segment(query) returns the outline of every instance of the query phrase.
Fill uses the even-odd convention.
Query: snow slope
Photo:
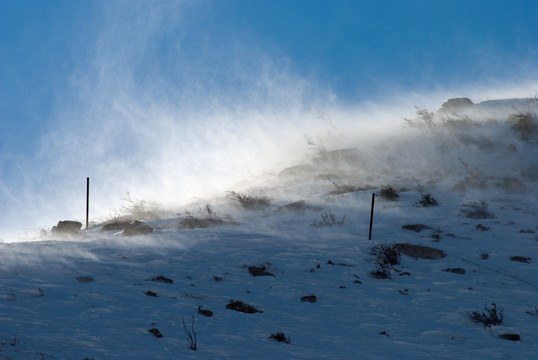
[[[384,138],[339,149],[327,149],[320,145],[308,161],[258,180],[254,190],[271,198],[272,206],[258,210],[246,210],[222,196],[181,209],[201,218],[205,213],[196,210],[208,203],[221,219],[233,219],[234,223],[195,229],[180,229],[178,217],[147,222],[156,229],[152,234],[124,237],[120,231],[101,231],[101,225],[82,231],[80,236],[66,239],[51,235],[36,242],[0,243],[0,359],[461,359],[538,359],[538,190],[538,156],[536,132],[523,139],[508,120],[515,104],[529,104],[529,113],[536,112],[533,99],[514,99],[474,105],[466,111],[466,123],[448,124],[441,111],[435,114],[435,127],[407,127]],[[391,279],[377,279],[370,274],[379,268],[372,247],[378,244],[407,243],[441,249],[447,256],[433,261],[402,255],[401,263],[390,270]],[[493,302],[504,307],[503,324],[487,328],[470,320],[469,312],[482,311]],[[225,308],[232,299],[252,306],[263,312],[247,314]],[[477,219],[465,215],[481,202],[487,203],[487,213],[495,216]],[[401,197],[395,202],[380,197],[380,186],[392,185]],[[368,240],[371,193],[377,193],[372,241]],[[331,226],[313,226],[330,212],[344,224]],[[197,351],[191,350],[182,323],[197,333]],[[251,276],[248,267],[262,265],[274,276]],[[427,192],[440,204],[426,208],[416,205]],[[267,339],[280,331],[290,338],[290,344]],[[401,226],[423,224],[430,227],[416,233]],[[499,338],[499,334],[519,334],[519,342]],[[305,206],[287,210],[281,207],[302,200]],[[207,318],[197,311],[200,305],[215,314]],[[316,303],[300,301],[306,295],[316,295]],[[174,283],[150,281],[161,275]],[[515,256],[531,259],[526,262],[510,260]],[[149,330],[157,329],[163,337],[155,337]]]

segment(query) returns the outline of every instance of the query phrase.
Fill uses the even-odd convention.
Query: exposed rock
[[[157,276],[156,276],[149,279],[146,279],[146,281],[158,282],[172,284],[174,281],[171,279],[165,277],[161,275]]]
[[[402,228],[408,230],[414,231],[418,233],[426,229],[432,229],[431,227],[421,224],[416,224],[412,225],[403,225]]]
[[[131,222],[111,222],[113,223],[109,223],[102,226],[101,231],[117,231],[122,230],[126,227],[130,226]]]
[[[146,234],[151,233],[155,230],[150,225],[144,224],[139,221],[135,221],[131,223],[124,227],[122,235],[125,236],[143,235]]]
[[[273,340],[279,342],[283,342],[287,344],[290,344],[291,342],[290,338],[285,336],[286,335],[282,332],[278,332],[275,334],[273,334],[268,337],[268,339]]]
[[[78,276],[75,278],[78,282],[83,283],[90,283],[95,282],[95,279],[93,277],[87,276]]]
[[[509,258],[511,259],[509,260],[514,261],[525,263],[530,263],[532,259],[529,257],[517,256],[513,256]]]
[[[206,317],[212,317],[214,315],[212,311],[211,310],[203,309],[201,308],[204,306],[200,305],[198,307],[198,313]]]
[[[511,193],[522,194],[526,192],[527,191],[527,187],[526,186],[520,179],[511,177],[504,177],[503,180],[502,184],[502,188],[507,192]]]
[[[442,270],[445,272],[449,272],[457,274],[465,274],[465,269],[461,268],[447,268]]]
[[[159,330],[155,328],[152,328],[147,331],[149,332],[154,335],[154,336],[158,338],[162,338],[163,336]]]
[[[286,205],[281,207],[276,210],[276,213],[282,213],[289,212],[302,213],[306,211],[306,203],[304,200],[300,200]]]
[[[228,309],[236,311],[250,314],[257,313],[263,313],[263,311],[255,308],[240,301],[236,301],[232,300],[226,305],[226,309]]]
[[[156,293],[151,291],[147,291],[145,294],[148,296],[153,297],[157,297],[157,294]]]
[[[521,339],[519,334],[504,333],[504,334],[499,335],[499,338],[511,341],[520,341],[520,339]]]
[[[301,298],[301,302],[306,302],[315,303],[317,302],[317,298],[316,295],[308,295],[306,296],[302,296]]]
[[[412,257],[424,259],[437,260],[446,257],[446,255],[443,251],[433,248],[425,246],[418,245],[414,245],[407,243],[399,243],[394,245],[395,248],[403,254]]]
[[[263,264],[259,266],[249,266],[248,269],[249,273],[253,276],[257,277],[258,276],[270,276],[275,277],[275,275],[271,273],[266,271],[266,268]]]
[[[455,98],[449,99],[444,103],[442,105],[440,110],[444,111],[444,112],[453,114],[463,110],[473,105],[473,103],[470,99],[463,97],[461,98]]]
[[[59,221],[57,225],[52,227],[51,232],[54,234],[77,234],[80,232],[82,225],[83,224],[77,221],[66,220],[64,221]]]

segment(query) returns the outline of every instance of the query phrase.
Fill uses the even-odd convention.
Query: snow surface
[[[483,122],[468,127],[406,128],[381,142],[332,151],[322,149],[307,162],[258,180],[256,190],[272,199],[271,207],[248,212],[223,197],[199,202],[199,207],[208,203],[222,219],[233,218],[233,223],[198,229],[181,229],[178,217],[147,222],[156,229],[152,234],[124,237],[120,231],[101,231],[101,225],[82,231],[80,237],[66,238],[50,235],[32,242],[0,243],[0,359],[457,359],[538,359],[538,173],[537,137],[521,140],[513,130],[505,112],[494,114],[501,107],[508,110],[513,100],[477,104],[477,112],[490,111]],[[377,269],[376,258],[370,251],[374,245],[407,242],[441,249],[447,256],[436,261],[402,256],[402,262],[391,270],[391,279],[376,279],[369,274]],[[503,324],[487,328],[470,320],[469,312],[480,311],[493,302],[505,308]],[[471,202],[486,202],[493,218],[475,219],[465,216]],[[225,309],[231,299],[254,306],[264,312],[248,314]],[[313,226],[328,211],[346,222],[340,226]],[[381,186],[390,184],[400,193],[399,201],[386,201],[379,196]],[[372,242],[367,239],[372,192],[377,193]],[[191,329],[192,319],[197,336],[197,351],[191,350],[181,322]],[[430,193],[440,205],[422,208],[416,205],[424,193]],[[247,267],[263,265],[275,276],[251,276]],[[282,206],[304,199],[307,207],[296,211],[278,211]],[[432,228],[417,232],[403,229],[403,225],[424,224]],[[267,339],[280,331],[290,338],[290,344]],[[498,337],[506,332],[520,334],[521,341],[509,341]],[[200,305],[214,313],[214,317],[206,317],[197,312]],[[172,279],[174,283],[148,281],[158,275]],[[305,295],[317,295],[316,303],[301,302]],[[203,216],[196,204],[186,208],[196,216]],[[514,256],[532,258],[528,263],[509,260]],[[451,268],[465,269],[465,274],[442,271]],[[159,339],[147,330],[156,328],[163,336]],[[149,290],[158,296],[147,296]]]

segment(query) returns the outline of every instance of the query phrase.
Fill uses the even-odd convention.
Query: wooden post
[[[87,177],[87,183],[86,200],[86,229],[88,229],[89,225],[89,187],[90,179],[91,178]]]
[[[373,217],[374,209],[375,197],[375,193],[372,193],[371,211],[370,219],[369,234],[369,240],[372,240],[372,233]]]

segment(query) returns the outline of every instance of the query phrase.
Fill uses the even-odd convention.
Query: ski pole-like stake
[[[88,229],[89,225],[89,187],[90,179],[91,178],[87,177],[87,183],[86,200],[86,229]]]
[[[369,240],[373,239],[372,238],[372,233],[373,217],[374,209],[375,197],[375,193],[372,193],[371,211],[370,219],[369,234]]]

